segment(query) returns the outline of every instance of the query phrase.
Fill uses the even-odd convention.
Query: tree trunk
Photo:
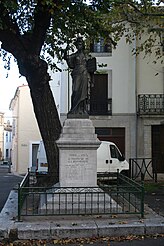
[[[35,115],[37,120],[41,135],[44,143],[47,156],[48,164],[48,172],[53,176],[52,179],[54,179],[54,183],[58,182],[58,175],[59,171],[58,167],[59,159],[58,152],[58,148],[55,141],[58,139],[61,131],[61,127],[58,114],[52,93],[52,92],[48,83],[43,86],[44,87],[41,92],[37,93],[35,90],[31,89],[31,98],[32,98]]]
[[[46,62],[40,59],[35,59],[35,57],[30,57],[29,59],[23,60],[19,60],[18,63],[20,73],[26,77],[29,86],[35,114],[40,131],[45,147],[47,157],[48,165],[48,170],[49,174],[48,180],[44,181],[45,185],[57,183],[59,179],[59,155],[58,148],[56,142],[60,135],[61,130],[61,126],[57,110],[49,83],[50,77],[47,71],[48,68]]]
[[[49,4],[45,4],[41,1],[37,1],[35,8],[34,15],[34,23],[30,26],[30,30],[23,30],[24,34],[22,34],[16,22],[12,18],[9,13],[5,4],[1,4],[2,12],[3,13],[1,26],[6,28],[0,30],[0,36],[2,43],[1,48],[10,53],[14,56],[18,63],[19,71],[22,76],[25,76],[29,86],[35,114],[38,124],[42,138],[44,143],[47,156],[48,164],[48,172],[53,176],[53,183],[56,183],[58,180],[58,149],[55,141],[58,139],[61,131],[61,126],[58,114],[52,93],[49,85],[50,77],[48,73],[48,65],[45,61],[40,58],[40,53],[45,40],[47,31],[49,28],[51,19],[51,15],[49,7]],[[55,9],[58,11],[58,8]]]

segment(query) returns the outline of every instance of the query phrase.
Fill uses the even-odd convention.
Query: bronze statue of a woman
[[[88,115],[86,106],[88,94],[88,83],[91,82],[91,76],[96,70],[96,62],[95,58],[88,58],[84,52],[85,47],[84,44],[83,39],[80,37],[76,39],[75,45],[77,49],[78,50],[74,53],[70,55],[67,54],[67,48],[64,55],[64,59],[65,59],[67,63],[69,68],[72,69],[71,75],[72,77],[72,89],[71,104],[71,108],[69,112],[68,113],[68,117],[73,118],[88,118]]]

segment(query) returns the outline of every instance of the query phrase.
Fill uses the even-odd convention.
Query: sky
[[[14,96],[16,90],[18,86],[20,86],[24,84],[27,84],[26,79],[23,77],[19,77],[19,73],[17,65],[12,59],[11,63],[11,67],[10,71],[5,71],[3,62],[0,59],[0,112],[6,113],[5,114],[4,116],[7,118],[11,118],[11,111],[9,110],[9,106],[11,101]],[[8,76],[6,79],[7,72],[8,72]]]

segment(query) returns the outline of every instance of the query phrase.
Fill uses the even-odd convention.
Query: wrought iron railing
[[[112,99],[106,99],[108,100],[104,103],[94,100],[96,101],[93,101],[93,100],[88,103],[88,109],[89,115],[112,115]]]
[[[60,187],[54,186],[50,188],[46,187],[36,187],[34,182],[35,178],[30,178],[31,173],[28,173],[29,178],[28,179],[32,184],[28,184],[27,177],[21,184],[18,189],[18,221],[20,221],[23,216],[31,216],[64,215],[77,215],[120,214],[140,214],[142,218],[144,215],[144,186],[139,184],[132,180],[118,173],[114,174],[107,173],[98,175],[99,182],[97,187]],[[103,182],[104,180],[108,181],[112,178],[115,178],[116,183],[111,185],[107,182]]]
[[[130,170],[129,171],[130,177],[134,180],[143,181],[147,178],[148,179],[153,179],[156,183],[157,181],[157,161],[156,159],[148,158],[130,158],[129,161]]]
[[[30,175],[31,177],[29,170],[28,172],[25,176],[20,184],[18,184],[18,220],[21,220],[19,219],[21,215],[21,210],[23,206],[25,200],[28,192],[29,192],[30,182]],[[24,191],[24,189],[26,189],[26,193]]]
[[[144,114],[164,114],[164,94],[140,94],[142,95],[138,95],[138,113],[139,115]]]

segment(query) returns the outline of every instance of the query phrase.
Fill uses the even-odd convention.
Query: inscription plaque
[[[68,161],[66,165],[66,171],[67,169],[66,177],[71,180],[80,180],[78,179],[84,180],[87,167],[88,167],[88,154],[86,153],[75,153],[71,154],[71,152],[68,156]]]

